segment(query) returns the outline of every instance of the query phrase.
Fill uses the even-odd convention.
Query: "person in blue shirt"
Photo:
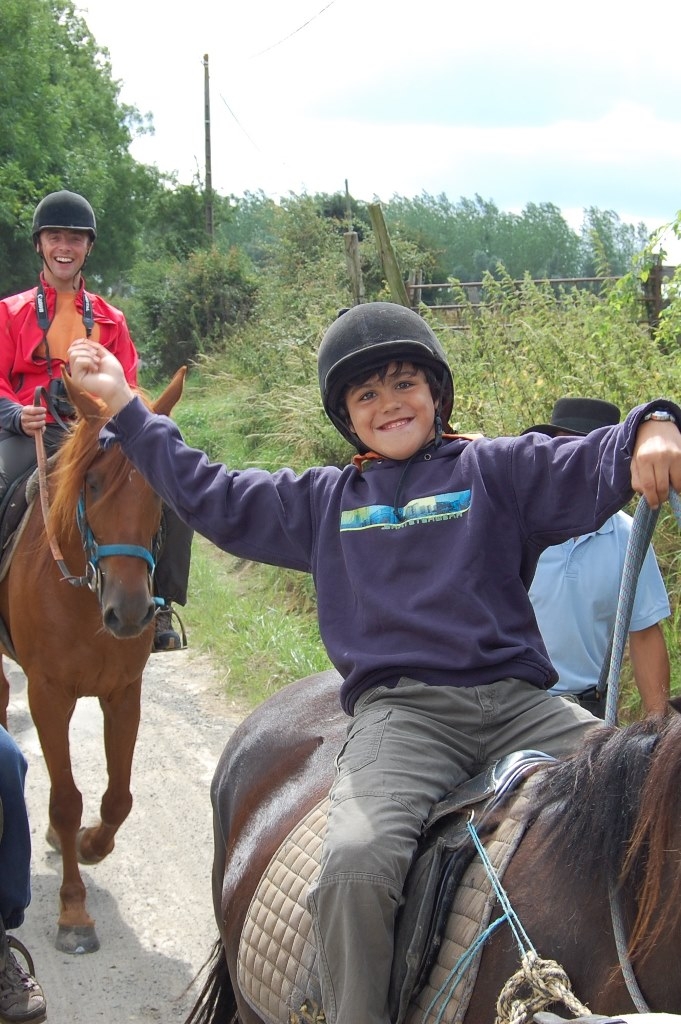
[[[601,722],[577,704],[545,693],[557,680],[527,595],[538,557],[546,546],[597,529],[639,490],[654,508],[681,485],[681,407],[662,397],[637,407],[620,423],[595,436],[556,439],[537,434],[511,438],[473,438],[452,433],[449,424],[454,398],[453,375],[438,337],[417,312],[393,303],[371,302],[348,309],[331,324],[320,343],[317,368],[324,411],[357,453],[348,466],[315,466],[299,474],[290,470],[230,469],[185,444],[173,421],[152,413],[130,387],[114,355],[84,338],[69,347],[69,363],[75,384],[102,399],[111,418],[99,437],[105,448],[116,443],[180,518],[233,555],[311,573],[315,584],[320,633],[330,659],[340,674],[339,701],[348,716],[347,738],[337,756],[319,874],[307,897],[313,921],[325,1016],[329,1024],[389,1024],[388,992],[394,949],[394,927],[407,873],[431,806],[481,768],[518,749],[535,748],[560,756],[576,749]]]
[[[571,695],[583,706],[599,717],[604,718],[606,700],[596,694],[596,685],[606,657],[615,622],[625,556],[633,519],[620,510],[598,529],[549,547],[541,554],[529,593],[549,656],[558,674],[558,681],[549,691],[554,694]],[[670,691],[669,658],[661,621],[670,615],[669,599],[652,546],[648,550],[639,575],[629,630],[629,652],[634,678],[646,713],[663,713]],[[620,409],[612,403],[590,398],[564,397],[555,403],[549,423],[535,425],[523,433],[534,431],[553,437],[584,436],[592,431],[620,422]]]

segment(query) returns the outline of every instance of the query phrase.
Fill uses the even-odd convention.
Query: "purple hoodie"
[[[585,437],[551,438],[536,432],[512,438],[448,439],[438,448],[428,447],[403,463],[378,458],[361,471],[354,466],[313,468],[298,475],[288,468],[271,473],[258,469],[231,470],[186,445],[172,420],[150,413],[136,397],[102,431],[103,446],[117,442],[161,496],[194,529],[235,556],[312,573],[316,587],[320,632],[330,659],[343,678],[339,699],[350,715],[358,697],[372,685],[392,685],[404,675],[435,685],[475,686],[514,676],[546,689],[557,680],[538,629],[527,591],[543,548],[594,530],[631,499],[630,464],[637,426],[652,407],[669,409],[681,424],[681,409],[662,399],[633,409],[622,424],[593,431]]]

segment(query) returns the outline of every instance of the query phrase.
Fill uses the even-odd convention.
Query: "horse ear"
[[[107,419],[103,404],[101,403],[91,395],[77,386],[73,380],[65,370],[62,370],[62,377],[70,402],[80,413],[85,419],[101,423]]]
[[[168,416],[181,397],[187,371],[187,367],[183,366],[176,372],[168,386],[164,391],[153,403],[152,408],[154,412]]]

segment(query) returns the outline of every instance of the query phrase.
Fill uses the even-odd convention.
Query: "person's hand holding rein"
[[[32,437],[40,433],[44,430],[46,423],[46,410],[43,406],[33,405],[22,406],[20,421],[21,430],[24,434]]]
[[[126,381],[123,368],[115,356],[101,345],[88,339],[83,338],[73,342],[68,351],[70,374],[75,383],[86,391],[104,401],[110,414],[114,415],[132,400],[134,393]]]
[[[638,428],[631,466],[632,488],[646,499],[650,507],[654,509],[668,499],[670,486],[676,491],[681,493],[681,432],[673,421],[648,420],[641,423]]]

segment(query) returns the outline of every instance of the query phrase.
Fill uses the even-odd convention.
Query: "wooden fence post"
[[[361,268],[358,235],[356,231],[347,231],[344,235],[346,265],[351,283],[353,295],[353,301],[355,305],[365,302],[365,293]]]
[[[422,300],[423,273],[422,269],[413,269],[409,274],[407,288],[410,304],[413,309],[418,310]]]
[[[369,204],[368,209],[378,249],[379,259],[391,293],[395,301],[405,306],[410,307],[409,297],[391,244],[380,204]]]

